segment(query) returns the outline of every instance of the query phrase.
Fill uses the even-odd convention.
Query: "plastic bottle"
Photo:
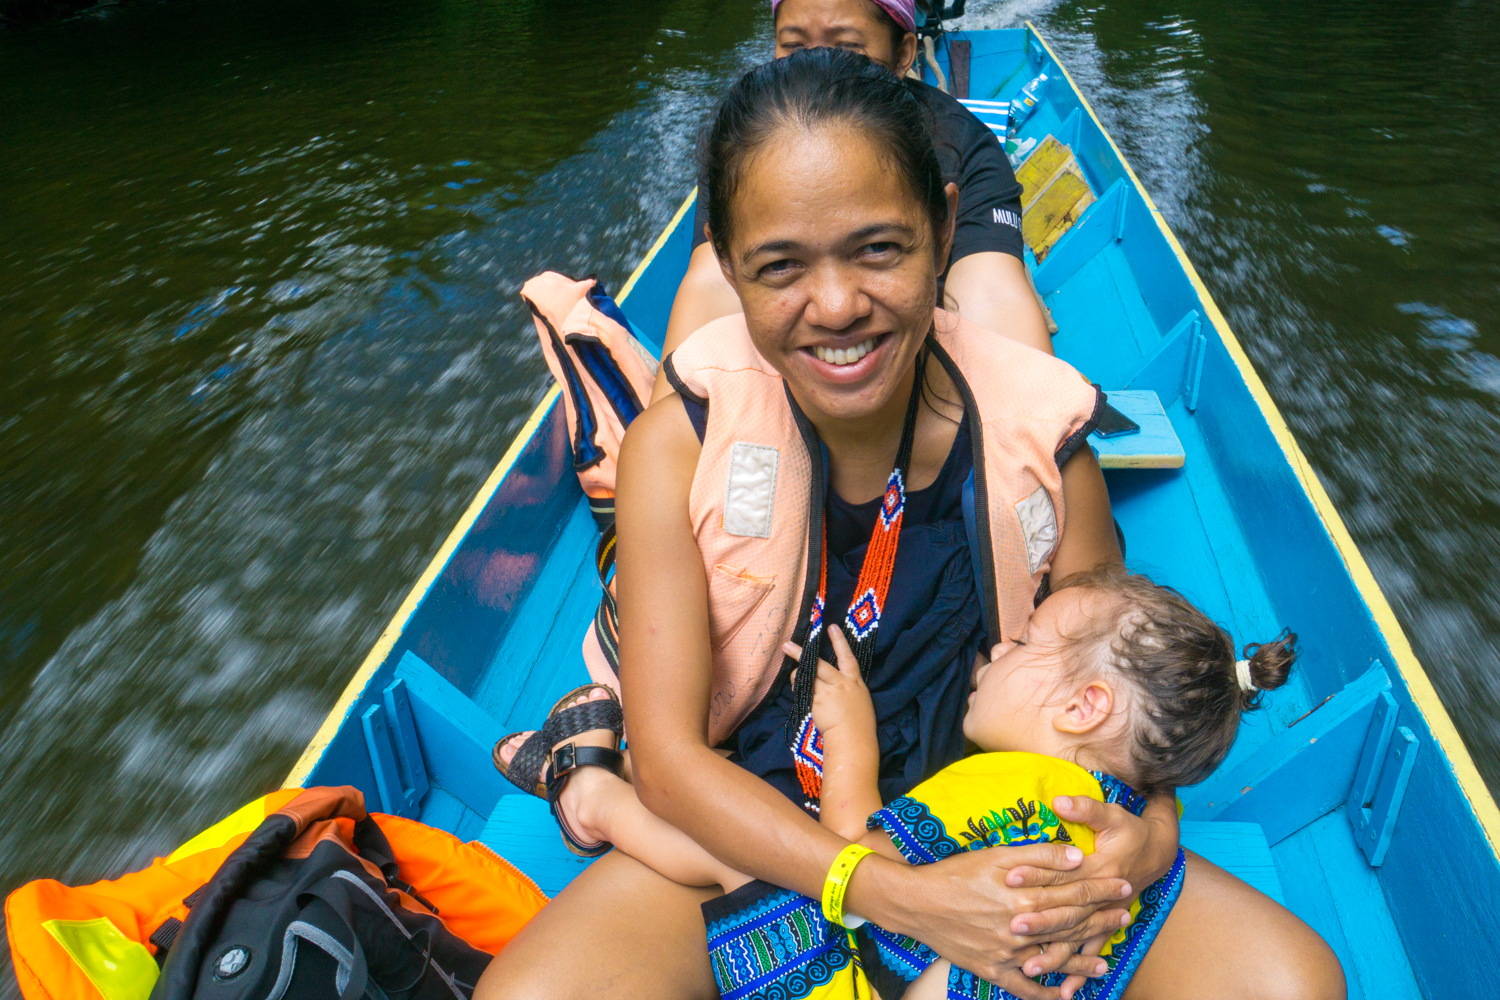
[[[1014,159],[1020,152],[1019,131],[1024,124],[1034,112],[1045,93],[1048,77],[1046,73],[1041,73],[1023,87],[1018,95],[1011,100],[1009,108],[1006,138],[1004,146],[1006,153]]]

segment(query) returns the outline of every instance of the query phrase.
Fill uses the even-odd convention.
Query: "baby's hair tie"
[[[1251,676],[1250,661],[1246,659],[1236,661],[1235,667],[1239,688],[1244,692],[1250,692],[1258,690]]]

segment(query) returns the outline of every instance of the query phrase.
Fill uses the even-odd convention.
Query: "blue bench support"
[[[1156,392],[1141,390],[1115,390],[1107,393],[1109,404],[1140,426],[1140,432],[1111,438],[1101,438],[1096,434],[1090,435],[1088,442],[1098,458],[1101,469],[1181,468],[1185,461],[1185,451]]]
[[[1185,819],[1254,821],[1262,826],[1270,844],[1276,844],[1344,803],[1350,794],[1377,706],[1389,700],[1390,680],[1379,662],[1304,718],[1267,741],[1254,756],[1234,767],[1221,769],[1204,782],[1183,794]]]
[[[397,666],[396,679],[405,684],[417,739],[431,784],[445,791],[479,816],[490,816],[501,796],[518,791],[497,772],[490,760],[495,743],[504,735],[498,724],[418,656],[408,650]]]
[[[374,771],[380,808],[387,813],[405,817],[416,817],[430,786],[424,759],[420,749],[405,680],[397,679],[384,689],[381,703],[369,706],[361,717],[362,727]]]

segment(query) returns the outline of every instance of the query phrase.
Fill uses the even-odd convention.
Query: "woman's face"
[[[948,233],[939,246],[926,214],[881,149],[856,127],[832,125],[807,131],[790,127],[748,157],[731,209],[732,227],[728,258],[720,264],[741,299],[750,335],[761,355],[785,377],[802,407],[837,419],[857,419],[878,412],[909,379],[910,366],[932,323],[938,270],[947,253]],[[950,219],[957,191],[949,185]]]
[[[891,25],[871,0],[782,0],[775,11],[775,58],[782,58],[799,49],[821,47],[842,48],[859,53],[903,76],[909,70],[916,56],[916,35],[907,32],[896,46]]]

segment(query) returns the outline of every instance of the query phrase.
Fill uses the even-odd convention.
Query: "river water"
[[[139,0],[48,26],[0,33],[0,758],[0,891],[42,874],[82,882],[135,867],[280,780],[538,397],[547,377],[514,289],[539,267],[597,273],[617,288],[688,190],[693,129],[731,78],[766,55],[767,13],[750,0],[505,0],[172,0]],[[1204,274],[1367,556],[1492,788],[1500,772],[1500,344],[1500,16],[1488,2],[1271,2],[971,0],[965,27],[1011,27],[1030,17],[1054,43]]]

